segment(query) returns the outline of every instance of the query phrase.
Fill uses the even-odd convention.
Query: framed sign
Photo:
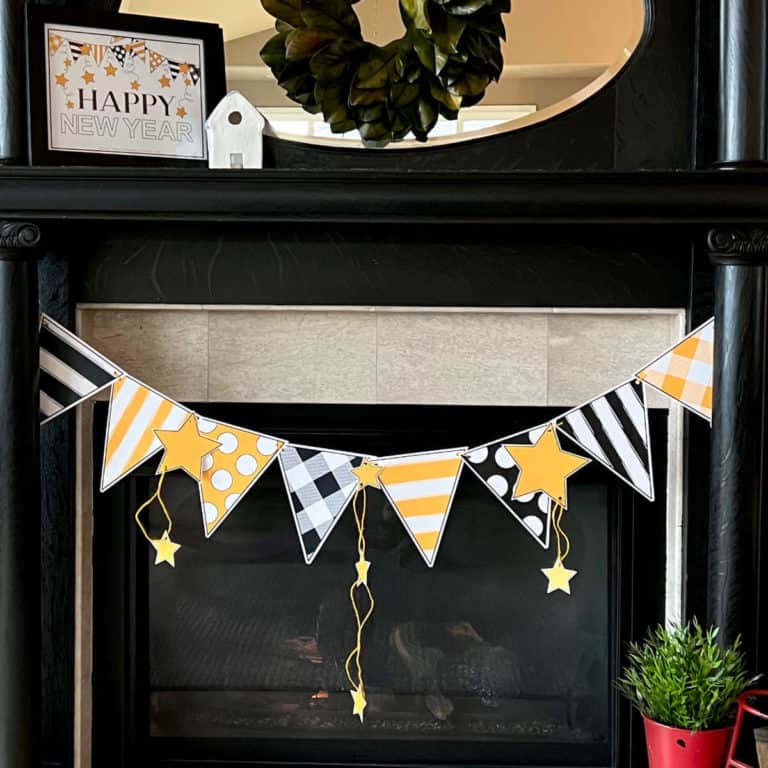
[[[205,119],[226,92],[222,30],[217,25],[157,18],[27,5],[30,157],[33,164],[165,165],[192,164],[206,165]]]

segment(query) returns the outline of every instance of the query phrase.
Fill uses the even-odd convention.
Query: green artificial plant
[[[647,718],[668,726],[694,731],[708,730],[725,727],[733,720],[737,698],[753,680],[748,679],[739,637],[730,647],[723,648],[717,643],[718,629],[713,627],[705,631],[695,619],[687,625],[669,630],[660,625],[650,632],[642,644],[631,643],[628,656],[629,662],[618,682],[619,689],[637,708]]]

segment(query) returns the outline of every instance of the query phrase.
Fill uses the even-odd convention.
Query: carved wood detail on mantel
[[[710,230],[708,237],[708,248],[711,260],[715,263],[740,264],[758,264],[768,262],[768,229],[761,228],[739,229],[724,229],[719,228]]]
[[[24,249],[32,249],[39,245],[41,238],[41,229],[36,225],[31,223],[0,221],[0,258],[8,256],[2,251],[20,251]]]

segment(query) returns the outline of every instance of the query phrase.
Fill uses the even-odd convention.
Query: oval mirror
[[[464,24],[478,6],[494,4],[505,30],[505,41],[485,28],[483,40],[498,41],[501,56],[475,52],[488,58],[498,70],[498,80],[484,81],[467,98],[457,95],[472,77],[455,82],[465,74],[459,69],[454,77],[438,74],[446,88],[432,101],[438,112],[430,123],[427,140],[416,141],[412,129],[399,141],[378,141],[375,132],[363,143],[360,131],[347,121],[329,125],[321,113],[310,114],[288,97],[260,54],[267,43],[276,41],[275,18],[256,0],[122,0],[122,12],[191,19],[218,23],[224,31],[228,88],[240,90],[266,116],[270,132],[282,138],[327,146],[408,148],[435,146],[513,130],[548,119],[577,105],[611,81],[625,65],[642,40],[645,27],[645,0],[427,0],[455,10],[441,34],[449,38],[454,21]],[[418,0],[362,0],[351,7],[359,22],[359,37],[386,52],[388,43],[402,39],[414,28],[431,23],[419,20]],[[379,60],[367,63],[368,84],[377,82]],[[284,0],[262,0],[272,10],[285,6]],[[403,23],[399,5],[411,9],[408,27]],[[414,115],[413,124],[418,123],[418,111],[410,104],[402,114]],[[362,106],[354,114],[376,114],[376,107]],[[461,41],[468,48],[469,35],[464,32]],[[397,71],[406,83],[409,72]],[[323,0],[336,5],[339,0]]]

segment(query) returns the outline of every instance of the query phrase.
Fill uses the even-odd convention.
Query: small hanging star
[[[370,567],[371,563],[361,557],[359,561],[355,565],[358,576],[357,585],[367,585],[367,580]]]
[[[105,70],[106,76],[111,77],[115,77],[115,76],[117,72],[117,68],[111,63],[109,63],[105,68]]]
[[[197,481],[201,480],[203,458],[220,447],[219,441],[200,435],[195,415],[190,415],[181,427],[177,430],[155,430],[155,434],[164,447],[165,451],[160,467],[161,471],[171,471],[180,468]]]
[[[166,88],[170,87],[171,82],[170,78],[166,75],[163,75],[159,80],[159,82],[162,88]]]
[[[180,549],[180,545],[172,541],[167,530],[166,530],[160,539],[150,540],[150,542],[156,551],[155,565],[166,563],[175,568],[175,553]]]
[[[95,78],[93,73],[87,70],[83,72],[82,78],[86,84],[89,84],[94,82]]]
[[[364,689],[361,687],[350,691],[350,694],[353,700],[353,715],[357,715],[362,723],[364,718],[364,711],[367,705],[367,703]]]
[[[378,487],[379,483],[378,479],[382,469],[371,462],[367,458],[356,468],[352,468],[352,473],[358,478],[359,484],[363,487],[369,486]]]
[[[140,89],[140,82],[137,80],[133,80],[130,85],[132,90],[137,91]]]
[[[560,558],[558,558],[552,567],[541,569],[541,571],[548,579],[547,595],[559,589],[569,595],[571,594],[570,581],[578,572],[575,570],[565,568]]]
[[[184,107],[179,107],[176,112],[178,117],[183,119],[187,114],[187,113]]]
[[[56,75],[55,80],[56,80],[56,84],[62,87],[66,87],[68,80],[64,73]]]

